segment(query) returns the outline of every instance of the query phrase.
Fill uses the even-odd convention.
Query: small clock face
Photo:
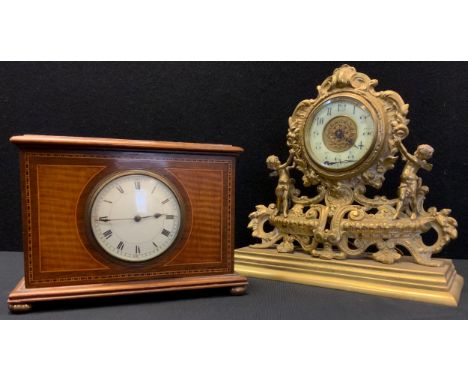
[[[115,176],[104,182],[95,194],[89,215],[92,231],[98,243],[108,254],[125,261],[138,262],[150,260],[162,254],[170,247],[177,237],[181,227],[181,206],[179,200],[174,191],[164,179],[154,174],[145,172],[129,172]]]
[[[373,147],[376,133],[376,126],[371,114],[367,107],[357,100],[346,97],[340,97],[329,100],[319,107],[309,124],[306,136],[306,147],[311,159],[321,167],[333,170],[344,170],[354,166],[366,157]]]

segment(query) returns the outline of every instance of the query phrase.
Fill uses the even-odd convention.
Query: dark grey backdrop
[[[241,247],[251,242],[246,226],[248,222],[247,216],[256,204],[273,202],[275,181],[269,177],[264,162],[267,155],[276,154],[284,159],[287,154],[285,139],[288,118],[300,100],[317,96],[315,87],[343,62],[207,63],[4,63],[0,64],[0,193],[1,197],[0,250],[21,250],[20,192],[18,174],[17,149],[7,141],[11,135],[29,133],[222,143],[243,146],[246,151],[240,158],[238,170],[236,244]],[[378,89],[390,89],[399,92],[410,107],[410,136],[405,142],[412,152],[417,144],[428,143],[436,147],[433,172],[423,174],[425,182],[431,189],[427,204],[451,208],[460,225],[460,239],[450,245],[443,255],[456,258],[468,258],[463,244],[468,238],[466,226],[468,207],[466,192],[468,163],[468,64],[431,62],[420,63],[348,62],[380,82]],[[388,182],[385,188],[394,193],[400,175],[395,171],[387,174]]]

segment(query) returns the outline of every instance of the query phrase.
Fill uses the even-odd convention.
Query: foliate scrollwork
[[[354,198],[354,194],[352,188],[346,184],[339,182],[337,183],[332,183],[328,185],[327,190],[325,194],[325,201],[326,205],[330,207],[332,211],[332,215],[334,213],[335,209],[339,207],[339,206],[352,204]]]
[[[317,87],[318,93],[320,97],[326,96],[331,92],[335,90],[343,90],[349,88],[351,88],[362,91],[368,91],[373,92],[375,87],[379,81],[370,79],[368,76],[362,73],[358,73],[355,68],[345,64],[334,70],[333,74],[324,81],[321,85]]]
[[[316,172],[309,166],[304,154],[302,144],[304,124],[314,104],[313,100],[305,100],[300,103],[293,114],[289,119],[289,128],[287,136],[287,144],[290,148],[290,152],[292,152],[294,156],[294,161],[296,169],[303,173],[303,184],[307,187],[318,184],[320,182],[320,178]]]
[[[366,187],[363,185],[358,185],[354,190],[354,200],[361,205],[376,208],[383,205],[388,205],[392,206],[397,204],[398,199],[393,199],[389,200],[386,196],[378,195],[371,199],[365,196],[366,191]]]
[[[320,185],[317,188],[318,193],[315,197],[310,198],[306,196],[300,196],[299,197],[300,193],[298,189],[296,193],[292,195],[292,202],[296,205],[311,205],[319,203],[325,198],[326,190],[324,186]]]
[[[435,207],[432,207],[428,209],[427,215],[431,216],[434,219],[431,219],[431,228],[435,230],[438,236],[437,240],[434,244],[430,246],[426,246],[426,250],[427,252],[436,254],[441,252],[444,246],[449,242],[456,239],[458,235],[457,229],[458,225],[457,221],[452,217],[450,216],[451,210],[449,209],[442,209],[439,213]]]
[[[385,179],[385,174],[388,170],[392,170],[398,158],[395,154],[398,154],[397,142],[400,142],[408,136],[409,132],[408,126],[409,120],[406,118],[409,106],[405,104],[399,94],[393,91],[385,91],[377,92],[372,88],[371,94],[381,101],[383,110],[385,111],[387,121],[386,123],[389,128],[387,139],[383,148],[382,153],[378,159],[376,164],[363,173],[363,177],[364,183],[369,185],[377,189],[380,189]]]
[[[252,247],[257,248],[268,248],[272,247],[275,243],[281,239],[281,235],[279,231],[276,227],[270,232],[265,232],[264,225],[268,222],[269,218],[275,215],[277,211],[274,204],[270,204],[268,207],[261,205],[256,206],[256,211],[251,213],[249,216],[250,221],[248,225],[248,228],[252,229],[252,237],[258,238],[262,240],[261,244],[252,245]]]

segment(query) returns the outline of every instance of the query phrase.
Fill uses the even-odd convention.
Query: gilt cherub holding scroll
[[[283,164],[282,164],[277,156],[273,155],[269,156],[266,161],[267,167],[272,170],[274,170],[269,176],[278,176],[278,184],[275,190],[275,192],[277,199],[276,205],[278,213],[282,213],[283,217],[287,217],[289,205],[289,194],[293,188],[292,184],[294,180],[290,178],[289,170],[295,166],[291,166],[294,154],[291,150],[288,160]]]
[[[399,139],[396,143],[403,157],[407,162],[401,174],[401,182],[399,189],[398,201],[396,207],[395,219],[398,217],[403,209],[414,221],[417,215],[417,201],[418,193],[422,186],[422,179],[417,174],[420,168],[422,168],[427,171],[431,171],[433,166],[427,161],[432,157],[434,150],[430,145],[424,144],[418,146],[414,154],[410,154]]]

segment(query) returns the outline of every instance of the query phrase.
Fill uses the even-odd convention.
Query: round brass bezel
[[[332,94],[321,100],[318,104],[314,106],[305,120],[303,137],[302,142],[302,148],[308,163],[319,175],[325,178],[336,179],[344,179],[351,178],[364,172],[377,160],[386,136],[386,127],[382,112],[380,109],[378,102],[373,102],[364,96],[350,91],[345,91]],[[374,123],[375,132],[372,144],[365,155],[357,162],[345,168],[335,169],[325,168],[314,160],[309,150],[310,133],[312,122],[323,105],[333,102],[338,99],[350,99],[354,102],[358,102],[365,106],[370,113]]]
[[[162,175],[146,170],[124,170],[113,173],[101,180],[94,188],[89,197],[85,213],[86,223],[88,227],[87,231],[92,234],[92,240],[98,248],[102,249],[105,253],[115,259],[126,263],[143,264],[154,260],[164,254],[168,253],[180,239],[182,231],[184,231],[186,212],[182,197],[177,188],[172,182]],[[111,182],[117,179],[132,175],[143,175],[151,177],[160,181],[168,187],[175,196],[180,210],[180,217],[179,228],[176,236],[168,248],[155,256],[142,260],[134,260],[122,257],[115,256],[115,254],[110,252],[100,244],[96,237],[91,223],[93,206],[100,192]]]

